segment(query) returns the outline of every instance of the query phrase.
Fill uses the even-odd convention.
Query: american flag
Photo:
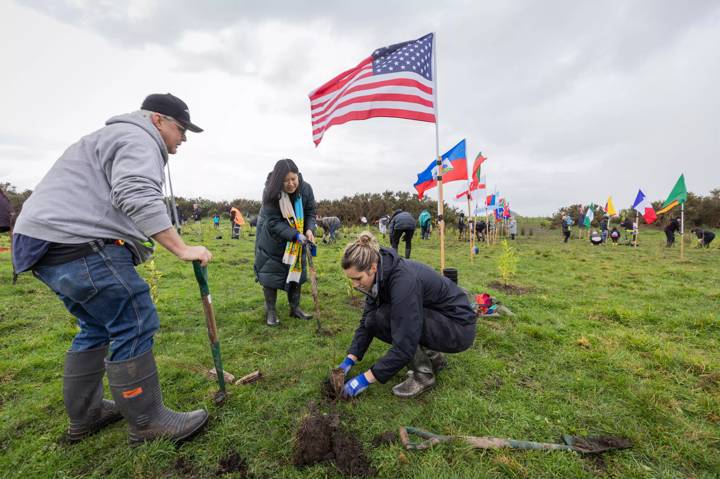
[[[436,121],[432,64],[433,33],[430,33],[418,39],[381,48],[374,51],[371,56],[363,60],[355,67],[340,74],[310,93],[313,140],[316,146],[320,143],[326,130],[333,126],[356,120],[363,120],[375,117],[390,117],[410,119],[434,123]]]

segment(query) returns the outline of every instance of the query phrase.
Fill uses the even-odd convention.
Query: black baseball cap
[[[190,116],[187,104],[180,99],[169,93],[164,94],[152,94],[146,97],[141,106],[141,109],[151,111],[169,116],[173,118],[184,127],[189,130],[196,133],[202,132],[204,130],[197,126],[190,121]]]

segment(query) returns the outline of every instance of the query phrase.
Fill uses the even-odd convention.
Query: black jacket
[[[348,352],[362,359],[374,336],[365,324],[367,317],[383,305],[389,305],[390,311],[389,318],[392,337],[392,345],[388,352],[370,368],[378,382],[384,383],[410,362],[418,346],[423,328],[423,308],[439,311],[450,321],[454,321],[464,324],[475,324],[476,315],[469,303],[466,293],[450,280],[442,276],[425,264],[402,258],[392,249],[381,248],[381,263],[378,267],[378,297],[374,300],[367,298],[364,311]]]
[[[404,211],[399,211],[401,212],[394,213],[389,223],[388,228],[388,232],[392,235],[395,230],[410,230],[414,231],[416,227],[416,221],[414,217],[409,213]]]
[[[680,225],[678,220],[676,219],[672,219],[669,223],[663,230],[667,233],[673,233],[680,230]]]
[[[282,215],[277,202],[272,205],[263,205],[258,218],[256,235],[254,268],[257,280],[264,286],[275,289],[285,289],[289,266],[282,263],[282,260],[287,242],[293,240],[297,231],[289,225],[287,221]],[[297,194],[302,196],[304,218],[304,229],[303,234],[309,229],[315,232],[316,226],[316,205],[312,188],[309,184],[303,181],[295,194],[291,195],[291,201],[294,202]],[[300,281],[301,285],[306,279],[306,264],[304,254],[301,262],[303,270]]]
[[[707,230],[697,229],[695,232],[698,239],[702,239],[705,244],[709,243],[715,238],[715,234],[711,231]]]

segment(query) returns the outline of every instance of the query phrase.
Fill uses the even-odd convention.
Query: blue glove
[[[369,385],[369,383],[365,377],[364,373],[363,373],[346,382],[344,387],[343,394],[346,397],[355,397],[367,389]]]
[[[301,245],[305,246],[308,242],[308,239],[304,234],[297,232],[295,238]]]
[[[355,361],[348,357],[346,357],[338,367],[338,368],[342,369],[345,375],[347,375],[351,368],[356,364]]]

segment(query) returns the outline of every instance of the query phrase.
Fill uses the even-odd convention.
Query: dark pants
[[[711,232],[705,232],[703,236],[703,241],[702,245],[707,248],[714,239],[715,238],[715,234]]]
[[[668,247],[672,247],[675,241],[675,237],[674,232],[670,231],[665,231],[667,242],[666,246]]]
[[[571,232],[568,229],[567,231],[563,231],[564,238],[564,242],[567,243],[570,237]]]
[[[414,229],[402,230],[394,229],[391,239],[391,245],[394,250],[398,251],[398,248],[401,237],[402,237],[405,243],[405,258],[410,258],[411,250],[411,246],[412,238],[414,234]]]
[[[435,351],[446,353],[458,353],[466,350],[471,347],[474,341],[476,332],[476,323],[459,322],[437,311],[429,309],[423,309],[423,325],[419,345]],[[388,344],[392,344],[392,340],[390,320],[390,305],[382,305],[372,314],[365,318],[365,326],[373,336]]]
[[[421,239],[425,240],[430,238],[430,224],[428,223],[427,225],[423,226],[421,226]]]

